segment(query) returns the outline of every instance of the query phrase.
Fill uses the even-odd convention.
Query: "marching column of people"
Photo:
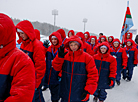
[[[87,30],[85,33],[79,32],[75,33],[73,29],[68,32],[68,38],[66,38],[66,34],[64,30],[60,29],[53,33],[49,35],[49,40],[42,42],[40,40],[40,31],[34,28],[31,22],[27,20],[20,21],[15,27],[12,20],[7,15],[0,13],[0,69],[0,102],[45,102],[42,91],[44,91],[49,88],[51,95],[51,102],[83,102],[81,101],[88,102],[90,95],[94,95],[93,102],[103,102],[107,99],[107,94],[106,89],[112,89],[115,85],[115,81],[119,86],[121,82],[121,72],[123,77],[122,78],[128,82],[132,80],[133,73],[134,69],[138,62],[138,54],[137,45],[132,39],[132,33],[128,32],[125,34],[125,38],[122,43],[116,38],[112,36],[106,37],[103,33],[99,33],[99,39],[95,36],[90,36],[90,34]],[[21,44],[20,49],[16,48],[16,31],[19,37],[17,43]],[[49,47],[49,41],[52,43]],[[137,39],[135,39],[135,40],[137,44]]]

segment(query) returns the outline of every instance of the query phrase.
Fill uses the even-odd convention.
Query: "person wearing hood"
[[[91,51],[92,49],[95,55],[97,52],[96,51],[96,47],[98,43],[97,38],[96,36],[90,36],[89,42],[91,47]]]
[[[104,42],[108,42],[106,36],[105,37],[104,35],[99,38],[100,43]]]
[[[40,41],[40,31],[38,29],[34,29],[36,36],[37,39],[41,42],[44,47],[45,53],[46,53],[49,46],[49,42],[48,41],[44,41],[44,43]]]
[[[127,79],[127,81],[131,81],[133,73],[133,70],[136,65],[137,67],[137,59],[138,61],[137,56],[137,50],[135,46],[133,46],[133,40],[129,39],[126,41],[126,47],[124,49],[126,50],[127,56],[128,57],[127,68],[123,70],[123,78],[124,80]],[[125,72],[129,71],[128,72],[128,73]]]
[[[75,35],[75,32],[72,30],[71,29],[68,33],[68,38]]]
[[[76,35],[82,40],[83,44],[83,48],[84,52],[86,52],[92,56],[94,55],[94,53],[92,49],[91,51],[91,46],[87,43],[85,41],[84,34],[82,32],[78,32]]]
[[[11,18],[6,15],[2,13],[0,13],[0,102],[32,102],[34,93],[35,91],[35,73],[34,66],[32,61],[27,55],[17,48],[16,47],[16,31],[15,26]]]
[[[30,57],[34,63],[35,70],[34,68],[36,75],[36,81],[35,92],[33,102],[44,102],[44,99],[42,94],[41,85],[41,81],[44,76],[45,71],[46,69],[45,56],[44,49],[42,44],[36,37],[36,36],[33,26],[30,21],[26,20],[19,22],[16,26],[16,30],[19,37],[18,43],[20,44],[21,42],[21,46],[20,49]]]
[[[86,44],[87,43],[88,43],[90,39],[90,34],[87,30],[84,34]]]
[[[108,42],[110,46],[111,47],[112,47],[112,43],[114,39],[114,37],[113,36],[109,36],[108,38]]]
[[[126,41],[129,39],[133,40],[132,39],[133,34],[132,33],[128,31],[129,32],[126,32],[124,36],[126,36],[124,38],[124,42],[122,44],[123,48],[126,44]]]
[[[65,52],[64,47],[60,47],[58,54],[52,62],[52,65],[55,70],[58,71],[62,70],[62,76],[60,86],[60,92],[61,102],[79,102],[83,101],[87,102],[89,99],[90,94],[93,94],[95,91],[97,87],[98,76],[98,72],[95,65],[93,57],[83,51],[83,43],[78,36],[75,35],[67,39],[66,43],[65,44],[65,48],[69,49],[68,50],[68,52]]]
[[[60,33],[62,40],[62,45],[64,45],[66,41],[66,35],[64,30],[62,29],[57,30],[58,33]]]
[[[116,58],[117,64],[117,74],[116,79],[117,85],[120,85],[121,76],[121,72],[122,72],[124,68],[125,70],[127,66],[127,62],[128,60],[127,55],[125,49],[120,47],[120,43],[119,39],[114,39],[113,41],[113,45],[111,49],[110,50],[111,55]]]
[[[107,96],[107,92],[104,90],[107,89],[113,88],[115,79],[116,77],[117,63],[115,58],[111,55],[110,54],[110,47],[108,43],[106,42],[104,42],[98,45],[98,54],[97,54],[93,56],[95,61],[96,67],[98,70],[99,78],[98,85],[97,89],[94,94],[94,98],[93,101],[96,102],[98,101],[99,98],[99,102],[104,102],[104,100],[105,100]]]
[[[60,82],[58,78],[59,71],[55,71],[53,67],[52,66],[52,62],[53,60],[56,56],[58,52],[58,50],[62,44],[62,42],[61,35],[57,32],[53,32],[49,37],[50,43],[51,41],[51,46],[49,46],[46,54],[46,68],[47,68],[44,79],[44,86],[46,90],[47,86],[49,87],[51,94],[51,98],[52,102],[58,102],[59,98],[60,98],[59,95],[59,86]]]

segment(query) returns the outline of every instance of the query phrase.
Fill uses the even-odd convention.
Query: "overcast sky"
[[[58,15],[56,18],[56,25],[62,27],[66,28],[70,30],[72,29],[76,31],[82,31],[83,33],[84,27],[83,18],[87,18],[89,20],[86,24],[86,30],[92,33],[94,33],[98,34],[102,31],[106,36],[113,35],[116,37],[120,37],[120,34],[125,14],[127,6],[127,2],[128,0],[0,0],[0,12],[2,12],[9,15],[9,16],[13,18],[17,18],[23,20],[23,19],[27,19],[31,21],[48,22],[46,23],[54,24],[54,18],[52,14],[52,9],[57,9],[58,11]],[[129,0],[129,4],[132,17],[134,25],[131,29],[138,29],[138,0]]]

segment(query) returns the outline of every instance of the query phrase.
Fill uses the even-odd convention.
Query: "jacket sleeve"
[[[126,52],[124,48],[122,52],[122,57],[123,61],[122,66],[128,67],[127,66],[128,58]]]
[[[57,71],[61,71],[62,70],[62,66],[64,62],[64,58],[60,58],[58,55],[58,53],[52,62],[52,65],[55,70]],[[66,56],[66,55],[65,54],[65,56]]]
[[[138,60],[138,52],[137,48],[135,48],[134,53],[134,64],[137,64]]]
[[[109,69],[110,70],[109,77],[115,79],[117,74],[116,75],[117,67],[117,62],[115,58],[110,55],[111,56]]]
[[[34,65],[31,59],[29,58],[31,60],[26,59],[22,60],[19,59],[23,59],[21,58],[17,59],[20,60],[15,64],[14,65],[12,68],[11,73],[13,73],[13,79],[11,83],[10,96],[3,102],[32,102],[35,90],[35,70]]]
[[[42,79],[44,76],[46,68],[45,55],[44,50],[42,44],[37,44],[39,45],[34,45],[35,47],[34,48],[33,57],[35,69],[36,75],[36,88],[38,88],[40,84]]]
[[[95,62],[92,56],[88,55],[90,56],[86,57],[86,70],[88,74],[87,73],[87,78],[86,85],[84,89],[90,93],[90,94],[94,94],[94,92],[95,92],[97,88],[98,76],[98,71],[96,67]]]
[[[94,55],[94,51],[92,50],[91,49],[90,45],[88,43],[86,47],[86,52],[92,56]]]

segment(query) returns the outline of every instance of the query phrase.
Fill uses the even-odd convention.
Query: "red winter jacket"
[[[91,47],[91,51],[92,49],[95,55],[97,53],[96,49],[97,43],[98,45],[97,37],[95,36],[90,36],[90,37],[89,41],[88,41]],[[95,44],[91,44],[91,39],[94,38],[95,40]]]
[[[127,55],[125,49],[120,47],[120,43],[119,39],[114,39],[112,43],[117,42],[115,41],[119,42],[119,45],[116,49],[113,44],[112,49],[111,47],[110,52],[112,56],[116,56],[117,64],[117,69],[120,70],[122,69],[122,66],[127,67],[127,62],[128,60]]]
[[[82,50],[83,48],[83,44],[79,37],[77,36],[72,36],[67,40],[65,44],[65,48],[69,49],[69,51],[65,56],[64,58],[61,58],[57,55],[53,61],[52,64],[53,68],[57,71],[60,71],[62,68],[62,79],[60,85],[60,95],[62,99],[67,101],[70,102],[71,100],[74,101],[81,101],[81,95],[83,94],[84,90],[88,91],[91,94],[93,94],[95,91],[97,87],[98,75],[98,73],[92,56],[91,56]],[[76,41],[80,43],[81,45],[80,49],[78,50],[73,53],[69,48],[69,42],[72,41]]]
[[[22,42],[20,49],[26,53],[32,60],[34,63],[36,75],[36,88],[38,88],[44,75],[46,69],[45,56],[44,49],[42,43],[37,39],[36,38],[36,37],[33,26],[34,25],[30,24],[32,23],[26,20],[19,22],[16,26],[16,30],[17,28],[23,31],[29,38],[29,39],[25,41],[24,42],[20,36],[20,35],[17,31],[19,38],[19,42],[23,41]]]
[[[60,33],[62,40],[62,44],[64,45],[66,41],[66,35],[64,30],[62,29],[57,30],[58,33]]]
[[[114,38],[113,36],[109,36],[108,38],[108,42],[111,48],[113,45],[112,46]],[[112,38],[112,42],[109,42],[109,38]]]
[[[137,64],[138,60],[137,56],[138,52],[136,47],[135,46],[133,42],[133,40],[129,39],[126,41],[126,47],[123,49],[125,49],[127,54],[129,55],[128,60],[127,68],[128,67],[134,67],[134,64]],[[132,43],[132,45],[131,46],[127,46],[127,43],[128,41]]]
[[[87,34],[88,36],[88,38],[84,40],[87,42],[88,42],[90,38],[90,34],[87,30],[84,34],[84,35]]]
[[[117,65],[116,59],[111,55],[110,54],[110,47],[108,43],[106,42],[104,42],[98,45],[98,54],[94,55],[95,65],[96,63],[96,68],[98,69],[99,75],[98,89],[108,89],[111,87],[109,86],[110,82],[109,84],[110,80],[108,79],[115,80],[116,77]],[[108,47],[108,49],[107,53],[103,54],[100,52],[100,48],[103,44],[104,45]]]
[[[16,32],[14,24],[10,17],[7,16],[7,15],[0,13],[0,47],[1,45],[0,52],[0,102],[32,102],[33,96],[34,96],[35,86],[35,72],[33,63],[29,57],[16,47]],[[2,47],[3,45],[3,49]]]
[[[69,37],[69,33],[72,33],[73,37],[75,34],[76,33],[72,30],[71,29],[68,33],[68,37]]]
[[[58,53],[58,50],[62,44],[62,42],[61,35],[57,32],[53,32],[49,37],[49,39],[52,45],[48,47],[48,49],[46,55],[46,64],[47,62],[46,67],[47,69],[45,74],[45,78],[44,82],[49,85],[50,84],[59,84],[58,76],[59,72],[54,70],[52,66],[52,63],[51,63],[54,58],[55,58]],[[58,40],[58,44],[57,45],[53,45],[52,42],[51,38],[52,36],[56,36]]]
[[[94,55],[94,53],[91,49],[91,46],[87,43],[85,41],[84,34],[82,32],[78,32],[76,35],[80,37],[83,43],[83,48],[84,52],[86,52],[92,56]]]

